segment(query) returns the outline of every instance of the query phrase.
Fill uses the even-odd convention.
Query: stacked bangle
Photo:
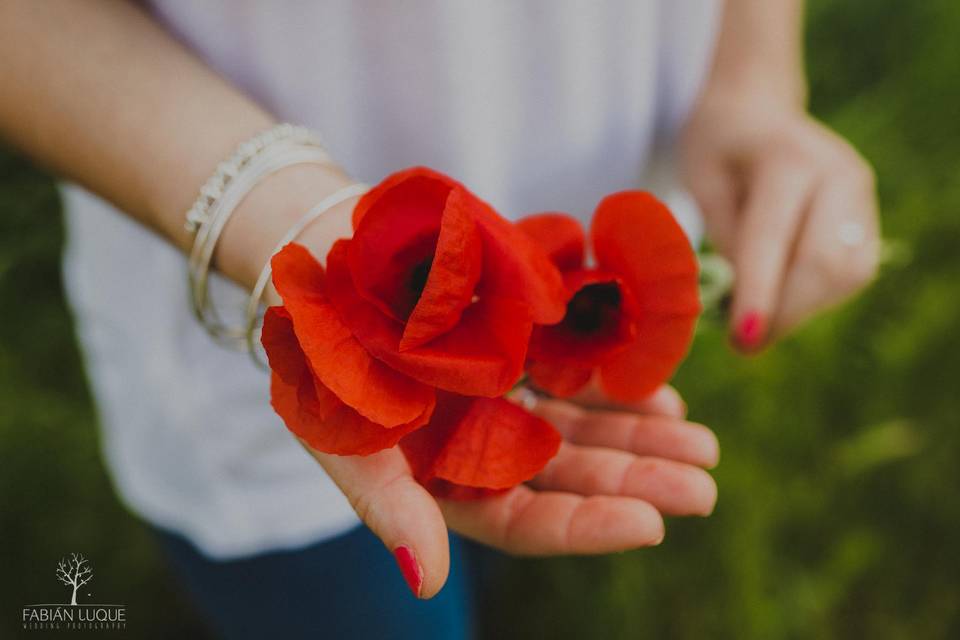
[[[192,310],[197,318],[210,335],[220,343],[240,349],[251,348],[254,340],[248,336],[254,332],[259,302],[270,274],[260,277],[265,281],[254,289],[257,296],[251,298],[244,321],[233,325],[226,323],[211,298],[208,283],[210,268],[215,248],[223,230],[236,208],[261,180],[284,168],[301,163],[330,164],[331,160],[323,148],[318,135],[302,127],[282,124],[260,134],[240,145],[230,157],[219,165],[209,180],[204,184],[196,201],[187,213],[185,227],[194,234],[194,241],[188,258],[188,277]],[[362,189],[354,184],[349,193],[343,189],[320,203],[286,235],[293,238],[324,211]],[[334,196],[340,196],[340,200],[333,201]]]

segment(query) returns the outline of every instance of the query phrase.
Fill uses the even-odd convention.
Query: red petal
[[[633,402],[647,397],[671,377],[684,356],[693,337],[696,319],[684,316],[659,316],[645,321],[641,319],[638,324],[638,338],[636,342],[616,354],[612,360],[601,365],[600,370],[602,388],[612,399],[623,402]]]
[[[350,240],[338,240],[327,257],[327,274],[328,294],[339,315],[360,343],[374,356],[393,368],[422,382],[446,390],[467,395],[498,396],[509,390],[521,373],[532,324],[527,306],[515,300],[484,296],[466,309],[456,327],[425,345],[400,352],[399,348],[403,327],[383,314],[374,306],[359,296],[353,287],[347,265]]]
[[[354,209],[352,216],[352,222],[354,230],[358,229],[361,221],[365,218],[367,213],[377,205],[393,206],[391,202],[402,201],[403,188],[412,188],[414,194],[419,190],[441,193],[444,197],[440,202],[441,206],[448,190],[460,183],[445,175],[426,167],[416,166],[393,173],[382,180],[361,197]],[[412,215],[417,215],[417,211],[411,211]]]
[[[638,311],[636,342],[601,367],[601,380],[606,391],[616,400],[633,401],[649,394],[670,377],[687,352],[700,308],[698,297],[697,263],[688,239],[667,208],[647,192],[626,191],[607,196],[599,205],[592,224],[591,234],[598,265],[603,269],[617,274],[624,280],[636,299]]]
[[[303,352],[299,348],[290,318],[276,307],[271,307],[264,318],[264,343],[271,365],[284,363],[271,373],[271,404],[290,430],[315,450],[338,455],[367,455],[395,445],[402,437],[426,423],[431,415],[427,412],[408,424],[388,429],[371,422],[343,403],[312,375]],[[287,375],[297,373],[297,380],[288,379]]]
[[[470,202],[484,241],[484,266],[481,286],[483,290],[498,296],[509,297],[522,301],[530,307],[534,321],[543,324],[551,324],[559,321],[564,315],[566,295],[561,276],[544,251],[516,226],[500,216],[485,202],[475,199]]]
[[[574,395],[588,384],[592,376],[593,368],[578,366],[571,364],[560,364],[541,362],[532,362],[527,369],[531,381],[536,387],[545,391],[556,397],[565,398]]]
[[[455,188],[449,192],[441,224],[439,238],[427,280],[419,300],[407,321],[399,347],[401,351],[420,346],[452,329],[470,303],[481,274],[482,246],[479,233],[465,203],[467,195],[461,188]]]
[[[584,260],[585,234],[579,221],[569,215],[551,212],[532,215],[519,220],[516,224],[525,233],[546,253],[551,260],[562,272],[582,268]]]
[[[388,367],[371,356],[352,335],[324,294],[324,275],[322,267],[303,246],[290,243],[272,259],[274,283],[292,322],[297,339],[314,373],[330,391],[342,401],[376,424],[389,428],[406,424],[431,411],[435,400],[434,389]],[[291,380],[284,372],[277,371],[284,380]]]
[[[416,304],[419,293],[411,287],[409,276],[415,266],[431,258],[436,247],[443,214],[451,187],[448,179],[427,169],[414,169],[391,175],[361,198],[354,211],[355,231],[349,254],[351,276],[360,295],[397,320],[405,321]]]
[[[503,398],[471,398],[450,394],[441,394],[438,398],[437,408],[429,425],[401,440],[401,446],[417,479],[428,488],[437,480],[465,487],[484,489],[506,489],[530,479],[538,473],[557,452],[561,441],[559,433],[547,422]]]

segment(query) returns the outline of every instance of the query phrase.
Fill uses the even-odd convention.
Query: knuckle
[[[840,154],[836,160],[828,165],[828,173],[834,179],[842,181],[858,191],[865,192],[872,192],[876,185],[876,176],[872,166],[854,150],[850,148],[849,152]]]
[[[865,247],[853,254],[850,259],[849,271],[852,285],[858,287],[871,281],[877,276],[879,265],[879,252],[874,242],[869,247]]]
[[[830,284],[832,288],[849,292],[857,290],[875,277],[878,266],[878,261],[875,249],[863,247],[856,251],[836,252],[825,251],[818,253],[814,261],[814,267],[821,280]]]

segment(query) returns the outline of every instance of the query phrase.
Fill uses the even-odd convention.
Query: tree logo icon
[[[93,570],[87,559],[81,554],[71,553],[70,556],[66,556],[61,559],[57,566],[56,575],[59,581],[65,585],[72,588],[71,600],[69,604],[74,606],[77,605],[77,592],[79,588],[88,583],[93,579]]]

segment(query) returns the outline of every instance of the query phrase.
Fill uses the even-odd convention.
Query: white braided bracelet
[[[185,229],[193,234],[208,220],[211,207],[221,198],[229,185],[254,158],[269,146],[281,140],[289,140],[323,149],[323,144],[319,135],[304,127],[285,123],[276,126],[255,136],[239,145],[232,155],[218,165],[215,171],[201,188],[198,197],[186,214]]]

